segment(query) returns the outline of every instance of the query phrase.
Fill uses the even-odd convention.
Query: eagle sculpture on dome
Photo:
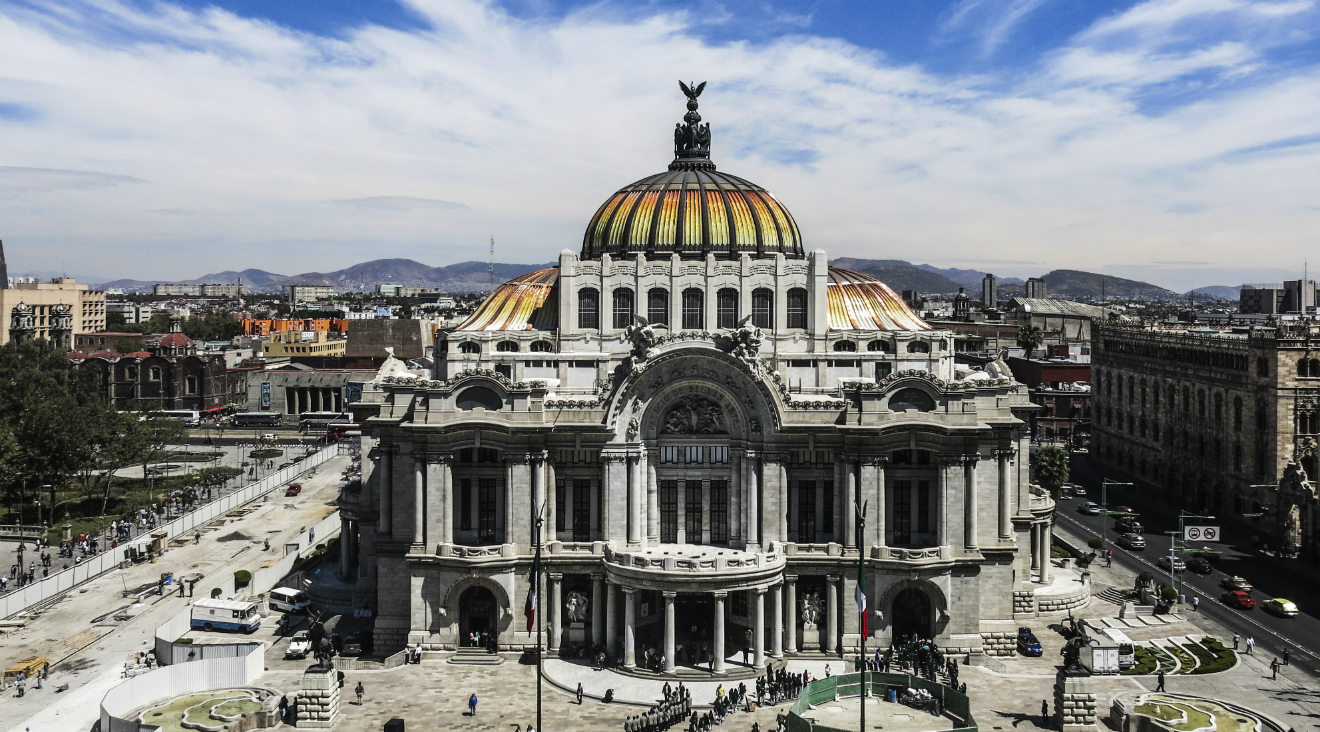
[[[700,96],[706,85],[704,81],[699,84],[695,82],[685,83],[680,80],[679,83],[681,89],[689,100],[695,100]]]

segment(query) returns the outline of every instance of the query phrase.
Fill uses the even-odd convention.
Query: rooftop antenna
[[[493,287],[495,283],[494,280],[494,264],[493,262],[495,250],[495,243],[492,234],[490,241],[490,255],[488,271],[489,275],[489,284]]]

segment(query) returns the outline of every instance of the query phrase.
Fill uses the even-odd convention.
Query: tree
[[[1031,322],[1027,322],[1018,327],[1017,345],[1026,351],[1025,356],[1029,359],[1035,349],[1039,348],[1043,342],[1043,335],[1039,326]]]
[[[144,351],[145,349],[141,342],[135,340],[125,339],[120,339],[116,345],[116,351],[121,354],[126,354]]]
[[[1061,487],[1069,480],[1069,461],[1067,453],[1059,446],[1050,445],[1041,447],[1036,456],[1035,463],[1035,476],[1037,483],[1047,490],[1057,500]]]

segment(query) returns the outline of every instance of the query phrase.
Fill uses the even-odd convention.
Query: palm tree
[[[1041,346],[1043,342],[1043,334],[1040,327],[1033,323],[1029,322],[1021,325],[1018,330],[1017,344],[1025,350],[1025,357],[1030,359],[1033,351]]]
[[[1057,500],[1062,485],[1068,481],[1070,472],[1068,455],[1062,448],[1054,445],[1049,445],[1040,448],[1034,460],[1034,470],[1036,482],[1045,489]]]

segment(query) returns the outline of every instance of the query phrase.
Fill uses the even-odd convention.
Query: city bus
[[[234,414],[232,418],[233,427],[240,428],[263,427],[279,427],[282,423],[283,416],[280,412],[264,411],[256,412],[242,412]]]
[[[326,428],[325,441],[329,443],[337,442],[345,438],[350,431],[357,431],[361,429],[361,425],[357,423],[343,422],[331,422]]]
[[[182,422],[189,427],[195,427],[200,425],[200,412],[195,410],[162,410],[158,412],[151,413],[151,415],[159,418]]]
[[[351,418],[347,413],[339,412],[304,412],[300,414],[300,431],[325,431],[332,422],[351,422]]]
[[[251,633],[258,629],[261,624],[257,603],[244,601],[213,599],[201,599],[194,601],[191,611],[191,627],[208,631],[219,630],[227,630]]]
[[[1113,628],[1102,628],[1099,632],[1118,645],[1118,662],[1120,670],[1131,668],[1136,665],[1134,647],[1134,643],[1123,631]]]

